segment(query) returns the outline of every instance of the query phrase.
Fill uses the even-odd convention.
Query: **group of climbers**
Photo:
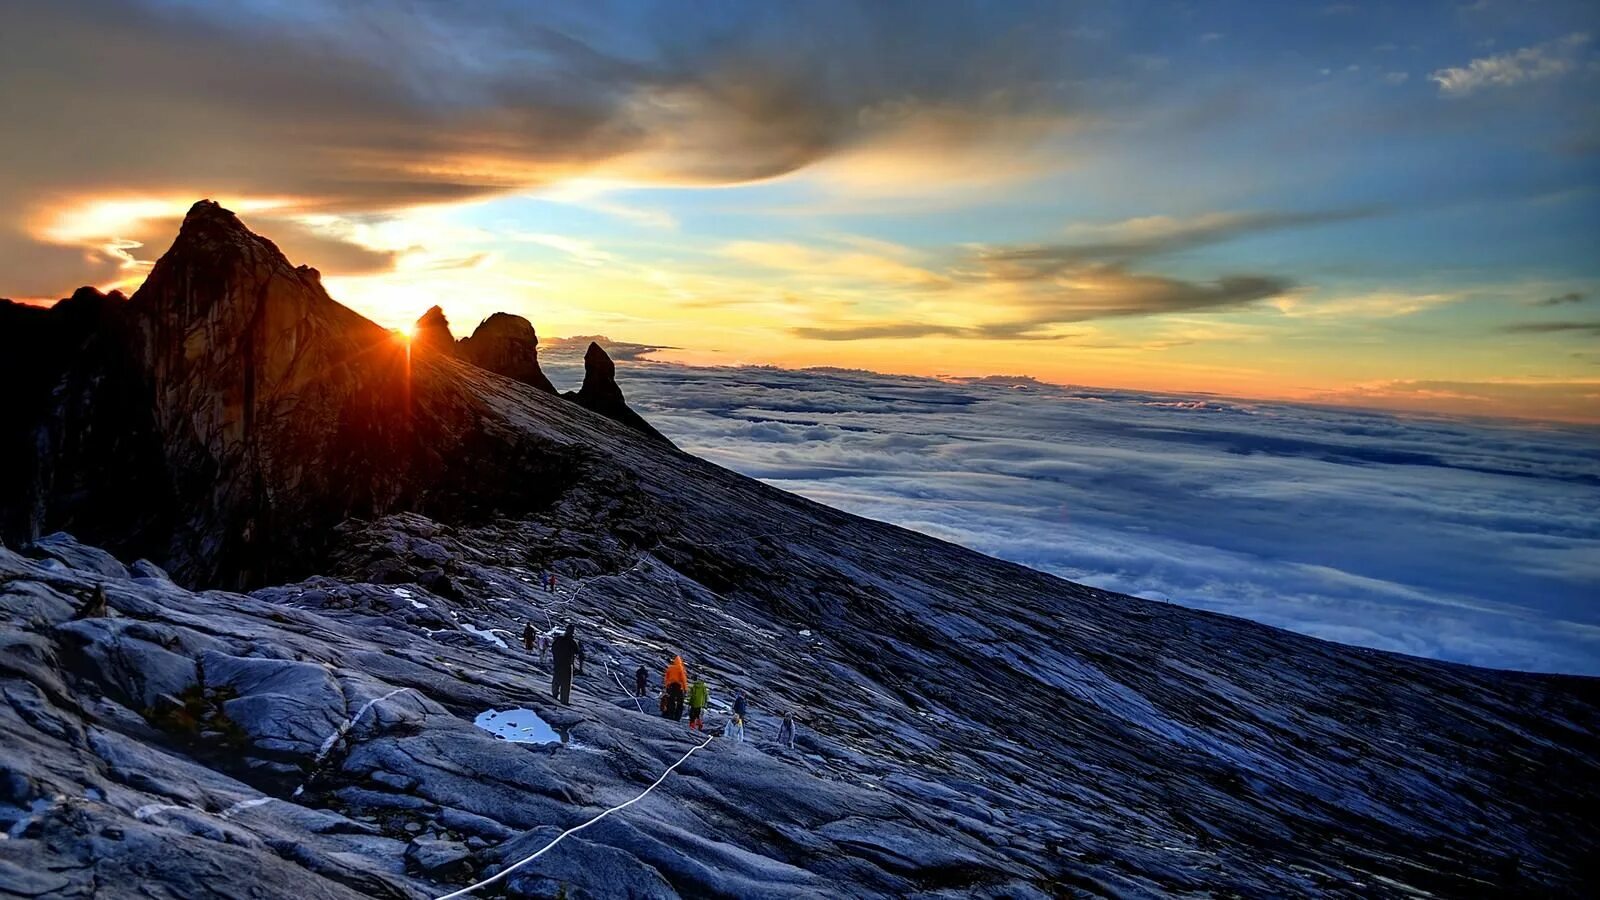
[[[665,718],[681,721],[687,708],[690,730],[704,731],[704,713],[710,702],[710,688],[702,676],[690,682],[687,667],[681,655],[675,655],[663,672],[663,687],[659,700],[659,712]],[[567,624],[563,633],[553,639],[526,623],[523,634],[524,647],[530,653],[537,647],[541,654],[541,663],[547,648],[552,656],[551,697],[563,704],[569,704],[573,674],[583,674],[584,648],[574,635],[574,624]],[[744,743],[746,722],[749,712],[749,702],[742,690],[735,689],[732,705],[732,716],[724,735],[737,743]],[[794,749],[796,726],[792,713],[784,713],[778,732],[778,743],[786,749]],[[645,697],[648,681],[648,671],[643,665],[635,671],[635,695]]]
[[[686,704],[689,714],[689,726],[691,730],[703,730],[703,712],[709,701],[709,687],[701,677],[690,684],[685,663],[680,655],[674,657],[663,672],[663,689],[659,701],[659,708],[662,716],[677,721],[682,720]],[[636,674],[636,686],[641,697],[644,692],[643,666]]]

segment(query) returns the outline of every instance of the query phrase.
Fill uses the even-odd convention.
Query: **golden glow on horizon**
[[[541,336],[606,334],[615,339],[684,348],[661,357],[698,365],[835,366],[921,376],[1025,375],[1053,383],[1386,407],[1408,410],[1600,421],[1600,383],[1572,362],[1539,355],[1492,331],[1431,343],[1379,337],[1382,325],[1446,308],[1503,302],[1503,289],[1333,292],[1298,286],[1247,308],[1112,315],[1170,289],[1169,279],[1113,266],[1077,265],[1031,280],[1021,262],[987,258],[981,245],[962,263],[879,238],[833,232],[819,237],[702,241],[673,234],[616,241],[562,234],[556,224],[489,226],[489,215],[464,215],[478,205],[413,207],[376,218],[307,211],[303,202],[286,196],[220,200],[270,239],[275,227],[298,226],[322,240],[388,256],[389,268],[368,274],[324,274],[331,296],[395,331],[408,350],[416,318],[431,305],[442,305],[458,338],[495,311],[527,316]],[[29,220],[33,235],[118,259],[119,278],[101,289],[136,287],[193,197],[110,196],[74,199]],[[1152,240],[1232,221],[1219,215],[1181,219],[1159,216],[1064,229],[1085,240]],[[559,202],[604,211],[612,184],[575,182]],[[795,330],[843,331],[903,326],[913,337],[824,340]],[[989,334],[984,327],[1037,320],[1024,335]],[[1532,284],[1532,296],[1554,295],[1570,288]],[[292,262],[324,267],[310,252]],[[273,221],[252,224],[253,212]]]

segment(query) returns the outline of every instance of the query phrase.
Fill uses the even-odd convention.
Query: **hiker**
[[[694,730],[703,730],[703,712],[709,701],[709,689],[703,678],[697,677],[688,694],[689,712],[689,729]]]
[[[557,577],[554,572],[550,572],[547,577],[546,586],[546,592],[551,593],[555,591],[557,582]]]
[[[582,646],[574,636],[574,624],[567,624],[564,634],[555,639],[552,646],[554,666],[552,672],[552,697],[563,704],[569,704],[574,659],[582,659]]]
[[[736,690],[732,708],[733,718],[728,735],[738,743],[743,743],[745,734],[745,721],[748,711],[748,704],[742,690]]]
[[[778,733],[778,743],[786,749],[794,749],[796,729],[793,713],[785,712]]]
[[[635,674],[636,678],[636,688],[635,695],[638,697],[644,697],[647,689],[647,671],[645,667],[641,665],[637,669]]]
[[[676,656],[663,673],[664,687],[662,701],[662,715],[677,721],[682,719],[685,697],[688,690],[688,684],[686,668],[681,656]]]
[[[546,655],[551,646],[551,639],[549,633],[540,633],[538,637],[538,642],[541,664],[544,664],[546,660]]]
[[[535,644],[538,643],[538,636],[530,622],[525,624],[525,628],[523,634],[523,642],[525,647],[525,651],[531,653],[535,648]]]

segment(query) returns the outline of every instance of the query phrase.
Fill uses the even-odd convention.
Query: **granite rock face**
[[[557,391],[540,368],[537,354],[538,340],[534,327],[523,317],[498,311],[481,322],[472,335],[459,341],[458,352],[462,357],[475,365],[554,395]]]
[[[16,543],[64,529],[125,556],[154,558],[184,584],[241,587],[308,574],[322,555],[332,529],[345,519],[410,509],[448,516],[540,507],[552,501],[583,468],[582,452],[545,429],[506,430],[493,423],[472,367],[439,352],[408,345],[327,296],[315,270],[291,265],[270,241],[252,233],[229,211],[204,200],[190,211],[177,238],[130,301],[86,291],[49,310],[6,304],[7,348],[40,348],[16,358],[19,410],[0,424],[6,474],[0,481],[0,534]],[[525,402],[555,410],[559,400],[534,398]],[[442,313],[436,317],[447,347],[452,347]]]

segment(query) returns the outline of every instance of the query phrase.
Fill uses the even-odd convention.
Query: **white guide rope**
[[[654,782],[638,795],[623,803],[605,810],[589,820],[562,833],[539,850],[486,879],[442,896],[435,900],[452,900],[466,895],[480,888],[501,880],[523,866],[537,859],[567,837],[593,825],[612,813],[622,810],[644,798],[663,782],[672,772],[695,752],[709,745],[714,738],[708,736],[704,742],[692,748],[662,773]]]

